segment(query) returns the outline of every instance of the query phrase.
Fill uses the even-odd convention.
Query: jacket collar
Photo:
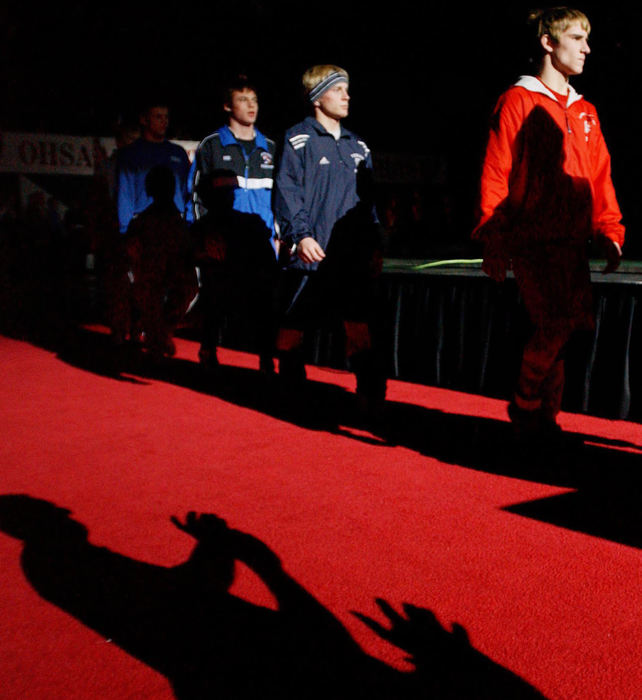
[[[233,144],[238,144],[238,141],[228,126],[224,124],[218,131],[221,144],[223,147]],[[266,137],[259,130],[255,128],[256,140],[256,147],[264,150],[268,150],[268,147]]]
[[[304,121],[307,125],[315,130],[318,134],[331,136],[330,132],[327,131],[323,125],[319,122],[312,116],[307,116]],[[340,138],[350,136],[350,132],[341,124],[341,129]]]
[[[543,94],[556,101],[558,100],[553,93],[539,79],[534,76],[528,75],[524,75],[519,78],[515,85],[516,86],[522,87],[532,92]],[[568,107],[582,99],[582,96],[569,84],[569,92],[566,107]]]

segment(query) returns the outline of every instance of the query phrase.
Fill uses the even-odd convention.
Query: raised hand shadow
[[[541,698],[544,697],[524,680],[490,659],[472,646],[466,631],[461,625],[454,623],[450,631],[439,622],[433,612],[427,609],[404,603],[400,613],[383,599],[376,599],[376,603],[386,619],[385,624],[358,612],[352,612],[356,617],[383,639],[408,653],[407,660],[415,665],[412,683],[414,697],[461,698]]]

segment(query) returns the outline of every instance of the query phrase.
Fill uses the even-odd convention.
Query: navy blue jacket
[[[342,127],[340,138],[336,140],[314,117],[308,117],[302,122],[289,129],[286,134],[275,180],[274,206],[281,237],[288,248],[297,243],[302,239],[311,235],[325,251],[329,242],[335,224],[360,202],[357,190],[357,168],[364,161],[367,168],[372,168],[371,154],[366,144],[353,133]],[[318,268],[318,263],[306,264],[293,256],[291,266],[309,270]],[[373,211],[373,221],[377,220]]]

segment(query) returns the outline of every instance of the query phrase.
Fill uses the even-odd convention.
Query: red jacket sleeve
[[[611,162],[610,157],[597,116],[595,116],[595,122],[591,136],[591,154],[593,170],[593,227],[596,233],[601,234],[621,245],[624,243],[625,229],[621,222],[622,216],[617,201],[611,175]]]
[[[516,91],[510,90],[501,96],[493,113],[482,169],[480,192],[480,220],[472,234],[473,238],[483,240],[496,233],[500,234],[506,232],[506,219],[504,209],[508,199],[510,175],[516,155],[516,140],[524,120],[524,107]]]

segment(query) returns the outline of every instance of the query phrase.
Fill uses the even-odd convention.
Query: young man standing
[[[361,139],[341,124],[349,110],[349,79],[346,70],[333,65],[317,65],[306,71],[301,80],[313,114],[287,131],[275,181],[275,211],[285,252],[289,253],[286,298],[289,303],[277,341],[280,360],[280,372],[284,378],[302,380],[305,376],[302,354],[303,330],[329,318],[342,318],[346,336],[346,354],[357,377],[357,392],[369,409],[381,403],[385,396],[386,381],[380,357],[373,347],[374,296],[370,294],[381,267],[381,242],[372,193],[372,163],[370,151]]]
[[[238,302],[238,311],[255,327],[261,371],[267,375],[274,372],[273,353],[275,327],[276,263],[278,246],[272,209],[272,195],[275,143],[264,136],[255,126],[258,113],[257,93],[245,76],[240,76],[226,88],[223,107],[228,116],[228,123],[204,139],[197,148],[190,179],[193,192],[194,216],[197,221],[206,221],[205,229],[221,228],[226,231],[228,255],[213,266],[202,260],[201,279],[201,302],[204,307],[204,323],[210,325],[223,307],[221,295],[227,297],[225,307],[231,310],[233,302]],[[219,207],[208,217],[208,208],[201,193],[211,191],[212,176],[223,172],[232,173],[237,179],[232,205],[235,213],[247,216],[233,216],[226,206]],[[212,368],[217,367],[216,348],[219,322],[203,330],[200,358],[203,367]],[[253,223],[247,228],[248,215],[253,215],[263,223],[264,241],[255,235],[248,235],[248,230],[257,231]],[[242,267],[239,254],[244,245],[247,265]],[[265,247],[268,243],[273,253],[265,258]],[[257,327],[255,321],[258,312],[263,317]],[[239,239],[236,243],[231,239],[235,234]]]
[[[588,43],[590,25],[583,12],[565,7],[534,11],[529,18],[540,64],[534,76],[524,76],[499,99],[492,121],[481,180],[481,219],[472,236],[483,243],[483,270],[496,281],[502,281],[511,266],[534,330],[524,349],[516,391],[508,409],[518,436],[539,438],[559,433],[556,417],[560,410],[564,381],[563,350],[573,330],[592,328],[593,318],[588,251],[590,240],[597,244],[608,261],[604,272],[614,271],[620,262],[624,229],[611,178],[610,159],[594,106],[582,98],[569,84],[569,77],[581,74],[590,49]]]
[[[181,214],[191,217],[188,207],[188,191],[187,187],[190,164],[187,154],[182,147],[167,140],[166,136],[169,126],[169,109],[165,104],[156,102],[147,105],[140,115],[141,138],[117,151],[117,203],[120,233],[125,233],[132,218],[150,205],[152,201],[145,188],[145,178],[152,167],[161,166],[169,168],[174,175],[175,181],[174,203]]]

